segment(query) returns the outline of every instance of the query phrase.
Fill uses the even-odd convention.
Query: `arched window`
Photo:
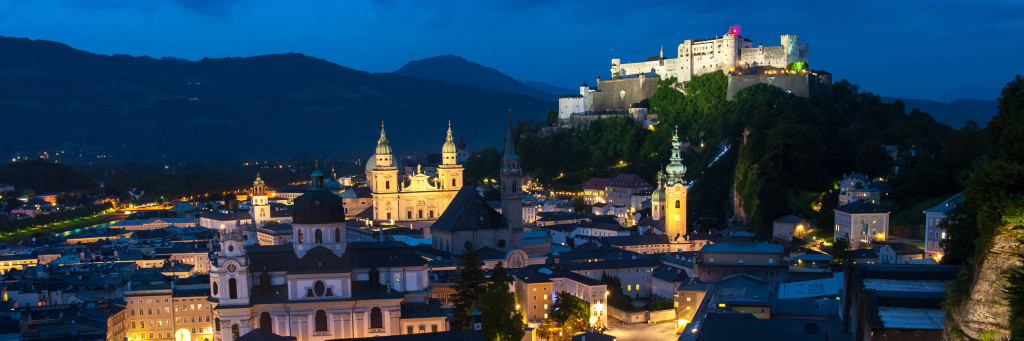
[[[371,310],[370,317],[370,329],[383,329],[383,315],[381,310],[379,307],[375,307]]]
[[[334,236],[334,240],[336,243],[340,243],[341,241],[341,236],[342,230],[341,232],[340,228],[335,228]]]
[[[516,181],[512,181],[511,191],[514,192],[516,191],[517,184]]]
[[[270,314],[267,312],[262,312],[260,316],[260,329],[262,329],[265,331],[269,332],[273,332],[272,327],[272,320]]]
[[[212,290],[213,296],[217,296],[219,293],[219,287],[217,283],[217,282],[214,281],[212,285]]]
[[[317,310],[315,314],[315,331],[319,332],[323,332],[328,331],[328,324],[326,312],[323,310]]]
[[[681,204],[680,200],[676,200],[675,203],[675,208],[681,208]]]
[[[240,334],[239,329],[239,325],[237,324],[233,324],[231,328],[231,330],[232,340],[237,339],[239,338]]]
[[[303,242],[303,231],[302,229],[298,229],[297,232],[297,237],[298,241],[297,242],[298,244],[302,244]]]
[[[386,181],[385,184],[385,189],[390,189],[390,181]]]
[[[235,278],[230,278],[228,282],[229,286],[229,298],[232,299],[236,299],[237,297],[237,282]]]
[[[315,244],[319,245],[322,244],[323,240],[323,235],[321,229],[316,229],[314,234]]]

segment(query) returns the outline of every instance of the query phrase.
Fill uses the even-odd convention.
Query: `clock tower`
[[[232,340],[231,331],[233,325],[238,325],[241,335],[247,333],[250,328],[249,294],[250,286],[249,266],[242,234],[237,228],[229,232],[221,230],[221,246],[217,259],[211,266],[210,274],[211,292],[211,300],[217,302],[217,309],[220,315],[219,319],[220,323],[221,340]]]

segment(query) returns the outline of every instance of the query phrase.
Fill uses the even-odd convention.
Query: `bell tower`
[[[269,220],[271,216],[269,202],[265,185],[258,172],[254,181],[251,195],[250,214],[253,220],[257,223],[257,227],[262,226],[262,224]]]
[[[665,222],[665,232],[671,242],[675,242],[681,239],[687,232],[687,197],[688,185],[684,179],[686,168],[682,163],[681,152],[681,143],[678,137],[678,133],[674,131],[672,143],[672,155],[670,159],[670,164],[666,167],[665,172],[667,175],[665,187],[665,200],[664,204]]]
[[[516,152],[514,143],[511,118],[510,114],[506,137],[505,146],[500,173],[501,183],[501,201],[502,213],[505,218],[513,236],[518,236],[512,238],[513,242],[512,249],[522,248],[522,231],[523,227],[522,208],[522,172],[520,164],[520,160]]]
[[[221,340],[231,340],[231,326],[238,324],[240,335],[247,333],[250,329],[249,275],[247,258],[242,235],[237,229],[230,232],[222,230],[221,239],[221,247],[217,259],[211,266],[210,275],[211,297],[217,300],[217,309],[220,316],[221,330]]]
[[[450,121],[449,120],[446,140],[442,147],[442,164],[437,167],[437,188],[444,192],[440,197],[441,202],[441,207],[447,207],[458,191],[463,185],[463,170],[462,166],[458,164],[459,158],[459,151],[454,139]]]

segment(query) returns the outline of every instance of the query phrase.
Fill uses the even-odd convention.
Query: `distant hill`
[[[981,100],[964,98],[955,100],[949,103],[927,100],[899,98],[905,105],[905,111],[910,112],[913,108],[917,108],[931,115],[936,121],[944,123],[956,128],[962,127],[968,121],[973,121],[981,127],[985,127],[990,120],[997,114],[997,101],[993,100]],[[894,102],[897,98],[887,97],[880,97],[885,102],[890,103]]]
[[[5,124],[0,139],[0,155],[56,148],[81,148],[111,150],[113,155],[136,158],[186,157],[190,158],[315,155],[368,157],[373,151],[383,119],[386,123],[389,138],[397,154],[439,153],[449,119],[456,134],[462,134],[474,150],[501,143],[508,107],[512,107],[515,120],[543,120],[548,107],[542,100],[517,93],[497,92],[470,86],[387,73],[368,73],[299,54],[279,54],[240,58],[205,59],[194,62],[180,59],[101,55],[77,50],[59,43],[0,36],[0,120]]]
[[[412,77],[416,77],[472,86],[498,92],[522,94],[546,101],[555,102],[560,94],[539,90],[513,78],[495,69],[475,63],[454,55],[443,55],[409,62],[394,72],[395,74]]]
[[[536,81],[524,81],[528,86],[539,91],[560,96],[578,94],[579,90],[578,89],[574,90],[573,89],[565,88],[542,82]]]

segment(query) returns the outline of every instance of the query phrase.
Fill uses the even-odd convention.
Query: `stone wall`
[[[733,100],[736,93],[748,87],[759,84],[766,84],[771,85],[798,96],[805,97],[810,97],[816,94],[823,93],[831,96],[831,78],[817,75],[810,73],[802,73],[800,74],[749,75],[729,75],[729,80],[727,96],[727,100]]]
[[[994,339],[1009,338],[1009,305],[1008,298],[1004,290],[1009,284],[1004,274],[1010,270],[1018,268],[1024,265],[1018,256],[1024,249],[1024,245],[1017,241],[1024,237],[1024,230],[1010,230],[999,234],[994,237],[991,247],[976,274],[976,281],[969,297],[964,304],[953,312],[950,317],[951,321],[947,321],[947,331],[958,329],[971,339],[985,339],[981,335],[995,332],[1000,336]],[[949,333],[952,339],[960,339],[953,333]]]

